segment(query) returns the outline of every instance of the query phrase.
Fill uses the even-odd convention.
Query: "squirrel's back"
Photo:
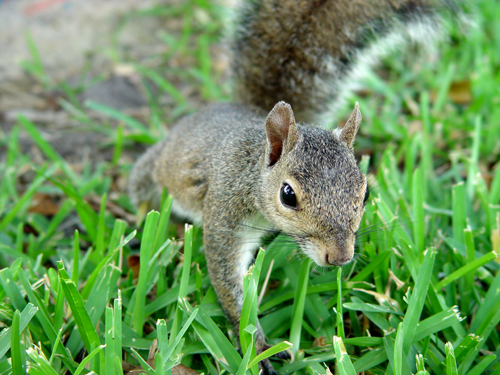
[[[243,147],[235,143],[248,144],[249,150],[254,145],[265,142],[265,135],[260,130],[267,114],[257,107],[231,103],[220,103],[207,106],[204,110],[182,118],[170,132],[166,138],[148,150],[135,164],[130,176],[128,190],[133,204],[137,207],[143,202],[149,202],[149,209],[159,209],[161,201],[162,187],[168,187],[168,191],[176,198],[173,207],[173,213],[181,219],[187,219],[201,223],[202,202],[207,190],[214,154],[222,147]],[[245,156],[245,148],[234,157],[239,158]]]

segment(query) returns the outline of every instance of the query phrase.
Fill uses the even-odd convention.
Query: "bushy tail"
[[[236,80],[235,92],[239,100],[247,104],[254,104],[269,112],[277,102],[282,100],[291,104],[299,121],[317,122],[334,113],[348,91],[352,89],[352,83],[359,79],[359,72],[374,62],[385,52],[408,40],[432,40],[441,28],[439,12],[443,10],[457,11],[456,2],[443,0],[311,0],[304,1],[289,0],[249,0],[242,5],[238,12],[231,42],[233,72]]]

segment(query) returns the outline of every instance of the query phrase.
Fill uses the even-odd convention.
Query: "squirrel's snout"
[[[347,255],[341,256],[337,256],[333,254],[327,254],[329,253],[325,254],[325,261],[327,265],[332,266],[342,266],[347,264],[351,262],[353,258],[353,257],[346,254]]]
[[[354,240],[346,239],[345,238],[340,241],[334,238],[331,238],[326,241],[322,239],[311,237],[309,243],[306,243],[302,248],[305,253],[318,265],[323,267],[342,266],[349,264],[353,260],[354,254]]]

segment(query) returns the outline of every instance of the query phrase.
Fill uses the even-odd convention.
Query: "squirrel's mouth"
[[[349,264],[354,259],[354,243],[349,243],[352,241],[346,241],[341,245],[332,241],[328,243],[315,239],[311,239],[308,243],[302,243],[302,251],[314,261],[318,265],[322,267],[343,266]]]

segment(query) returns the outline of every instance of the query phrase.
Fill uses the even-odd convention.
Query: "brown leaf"
[[[113,201],[110,199],[106,199],[106,211],[111,213],[115,218],[123,219],[124,220],[131,224],[135,223],[135,216],[127,212]],[[99,213],[102,197],[94,195],[89,195],[85,197],[85,198],[88,203]]]
[[[140,264],[140,259],[139,255],[130,255],[127,259],[127,264],[132,271],[133,271],[133,275],[134,279],[138,278],[139,274]]]
[[[194,375],[199,374],[198,372],[192,369],[181,364],[179,364],[172,369],[172,375]]]
[[[181,364],[178,365],[171,369],[172,375],[196,375],[200,373],[192,369]],[[131,370],[125,373],[124,375],[132,375],[147,374],[145,373],[141,366],[136,366],[138,367],[135,367]],[[153,369],[154,367],[154,359],[151,359],[146,362],[152,367]]]
[[[464,80],[462,81],[452,82],[448,91],[447,95],[450,100],[454,103],[460,105],[465,105],[470,104],[473,99],[469,80]],[[436,91],[432,90],[430,92],[430,99],[433,104],[436,100],[438,95]]]
[[[453,82],[449,90],[448,95],[451,101],[456,104],[463,105],[469,104],[472,100],[472,94],[469,80],[464,80],[462,81]]]
[[[313,348],[320,347],[324,347],[326,346],[325,339],[327,337],[323,336],[320,336],[322,337],[318,337],[313,341],[312,346]]]
[[[57,199],[52,195],[38,192],[34,194],[29,211],[30,212],[38,213],[47,216],[51,216],[55,215],[59,211],[60,207],[59,199]]]

